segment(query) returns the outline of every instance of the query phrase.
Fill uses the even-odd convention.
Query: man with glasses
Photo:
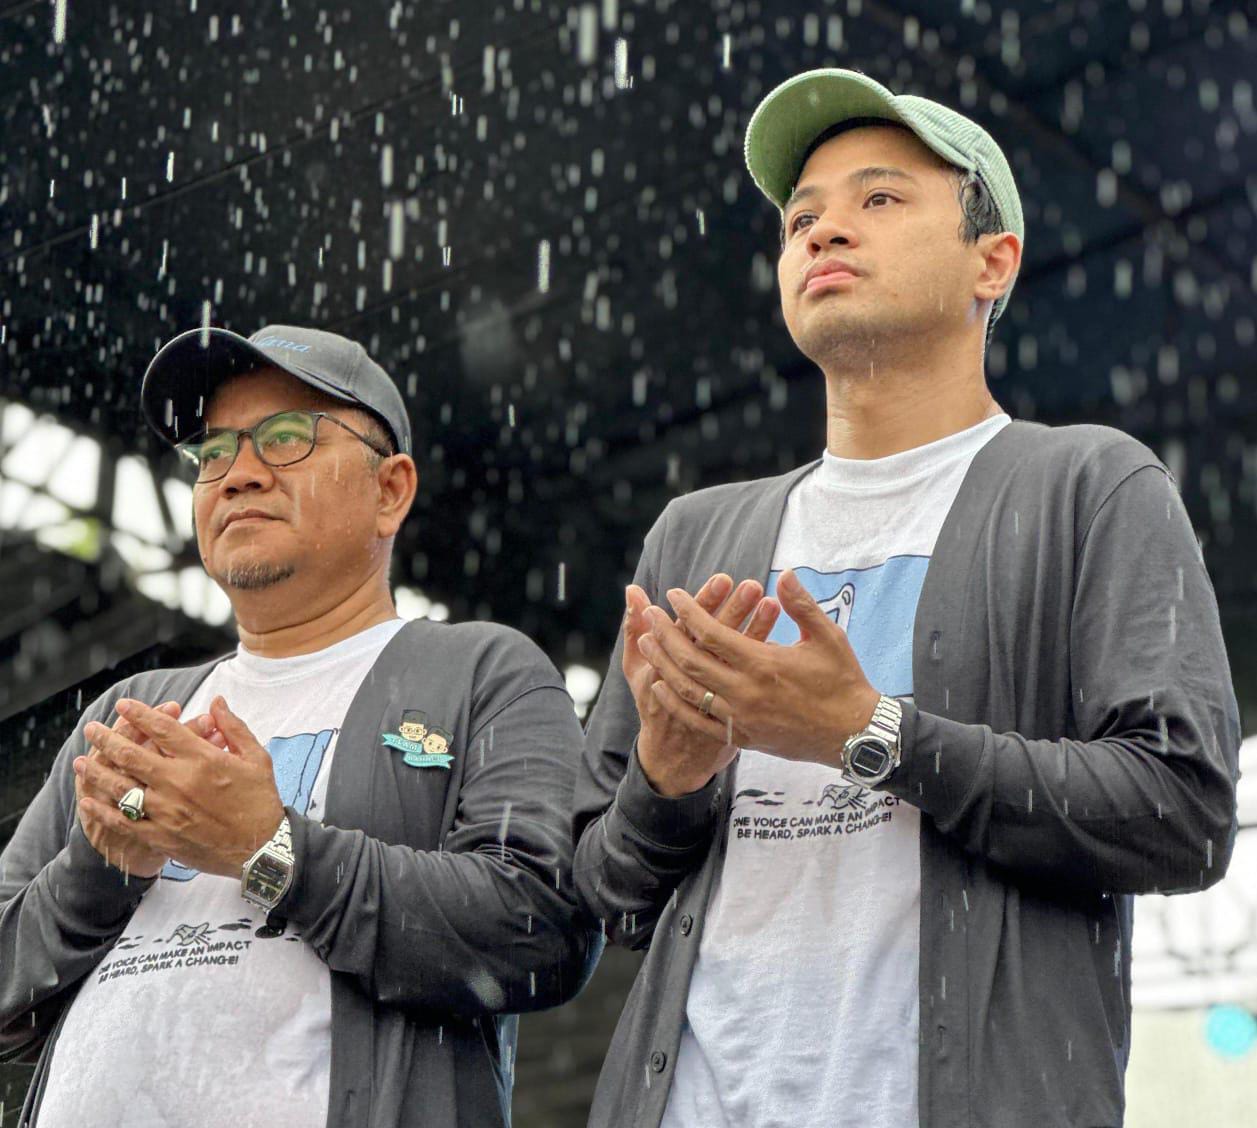
[[[517,1013],[561,1003],[583,982],[592,941],[577,925],[569,879],[571,779],[582,736],[560,676],[531,642],[502,626],[399,620],[387,585],[391,544],[417,492],[409,422],[398,388],[357,343],[326,332],[278,325],[247,339],[221,329],[193,330],[166,344],[147,369],[141,398],[146,419],[191,465],[197,542],[205,569],[231,599],[241,643],[231,656],[194,669],[150,671],[114,687],[86,710],[0,860],[0,1048],[9,1056],[41,1053],[22,1121],[47,1128],[97,1124],[463,1125],[507,1124]]]

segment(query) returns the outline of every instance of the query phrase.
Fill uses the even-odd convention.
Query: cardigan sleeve
[[[90,844],[76,818],[72,761],[87,748],[82,729],[91,720],[106,720],[121,689],[115,687],[88,707],[57,755],[50,774],[24,814],[0,857],[0,1000],[0,1058],[25,1060],[37,1052],[84,978],[109,951],[153,880],[132,878],[107,863]]]
[[[1070,674],[1074,737],[1047,741],[960,722],[905,704],[902,734],[903,763],[884,788],[917,806],[967,851],[1025,877],[1109,894],[1198,890],[1219,881],[1227,868],[1236,830],[1235,787],[1238,775],[1239,719],[1213,591],[1184,506],[1168,473],[1160,465],[1145,465],[1128,474],[1109,491],[1090,520],[1077,555],[1069,633]]]
[[[322,824],[289,808],[295,858],[294,883],[277,909],[334,972],[350,976],[372,1001],[469,1017],[523,1012],[558,1005],[574,995],[586,979],[598,950],[595,934],[579,914],[570,881],[572,776],[582,737],[571,700],[546,656],[522,634],[498,628],[469,689],[474,702],[454,823],[438,850],[418,850],[367,835],[363,830]]]
[[[648,947],[661,912],[681,880],[702,864],[718,822],[719,775],[697,792],[673,798],[659,795],[647,780],[635,753],[640,719],[621,666],[624,641],[621,631],[598,699],[586,729],[585,751],[577,776],[574,830],[577,840],[574,873],[575,886],[587,912],[601,921],[604,932],[614,943],[633,949]],[[634,581],[658,605],[658,575],[669,512],[666,508],[646,539]]]

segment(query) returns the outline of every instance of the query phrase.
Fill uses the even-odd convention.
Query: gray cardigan
[[[1053,429],[1015,421],[977,454],[941,530],[920,597],[913,633],[914,703],[904,707],[902,766],[885,788],[921,809],[921,860],[919,1109],[921,1128],[1112,1128],[1123,1120],[1123,1077],[1129,1050],[1131,893],[1200,890],[1223,876],[1233,844],[1239,727],[1214,597],[1191,526],[1168,472],[1145,447],[1117,431],[1091,426]],[[694,795],[668,800],[649,788],[634,753],[638,719],[620,668],[621,641],[587,730],[585,759],[577,781],[575,885],[613,943],[649,950],[620,1021],[599,1083],[589,1124],[598,1128],[656,1127],[666,1104],[706,909],[721,861],[735,765]],[[716,570],[765,580],[789,490],[810,466],[782,477],[709,489],[671,502],[646,539],[636,577],[657,604],[674,585],[693,591]],[[809,1031],[840,1043],[859,1031]]]
[[[586,977],[595,938],[580,927],[570,883],[572,777],[581,744],[580,728],[562,682],[547,658],[522,635],[491,623],[451,625],[417,621],[404,626],[383,650],[347,711],[330,773],[323,823],[289,810],[296,859],[295,884],[278,908],[332,970],[332,1047],[328,1122],[334,1128],[480,1128],[508,1123],[517,1013],[559,1004],[574,994]],[[128,880],[100,860],[75,819],[71,760],[84,750],[83,725],[108,718],[118,697],[186,702],[215,663],[196,668],[147,672],[112,688],[86,711],[0,858],[0,1048],[9,1059],[42,1053],[20,1123],[33,1123],[60,1022],[81,981],[110,949],[151,881]],[[453,734],[451,771],[413,770],[381,744],[382,733],[397,732],[403,709],[435,707]]]

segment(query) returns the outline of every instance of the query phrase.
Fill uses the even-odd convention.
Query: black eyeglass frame
[[[391,457],[394,451],[380,446],[372,439],[328,412],[299,409],[287,409],[272,414],[256,422],[252,427],[239,429],[221,428],[206,431],[194,438],[185,440],[175,445],[175,449],[198,473],[195,485],[206,484],[221,480],[229,473],[239,455],[243,437],[247,435],[260,462],[274,469],[283,469],[300,463],[312,455],[317,446],[318,428],[321,420],[327,419],[350,433],[383,458]],[[278,464],[269,461],[260,448],[255,437],[255,431],[278,417],[296,415],[313,419],[309,450],[292,461]],[[223,472],[212,478],[200,478],[200,459],[192,450],[213,438],[221,437],[229,434],[234,437],[235,451]]]

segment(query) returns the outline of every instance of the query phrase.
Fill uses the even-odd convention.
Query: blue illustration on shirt
[[[868,679],[881,693],[900,698],[912,695],[912,636],[917,606],[929,561],[927,556],[895,556],[874,567],[832,572],[796,567],[795,574],[829,616],[843,628]],[[782,613],[769,637],[771,642],[789,646],[799,640],[799,631],[794,621]],[[767,594],[775,596],[781,571],[773,571],[768,578]]]
[[[283,804],[303,814],[307,811],[312,791],[325,754],[337,729],[326,729],[316,733],[304,733],[293,736],[272,738],[266,746],[272,760],[277,788]],[[160,874],[163,878],[179,881],[189,881],[200,872],[169,859]]]

